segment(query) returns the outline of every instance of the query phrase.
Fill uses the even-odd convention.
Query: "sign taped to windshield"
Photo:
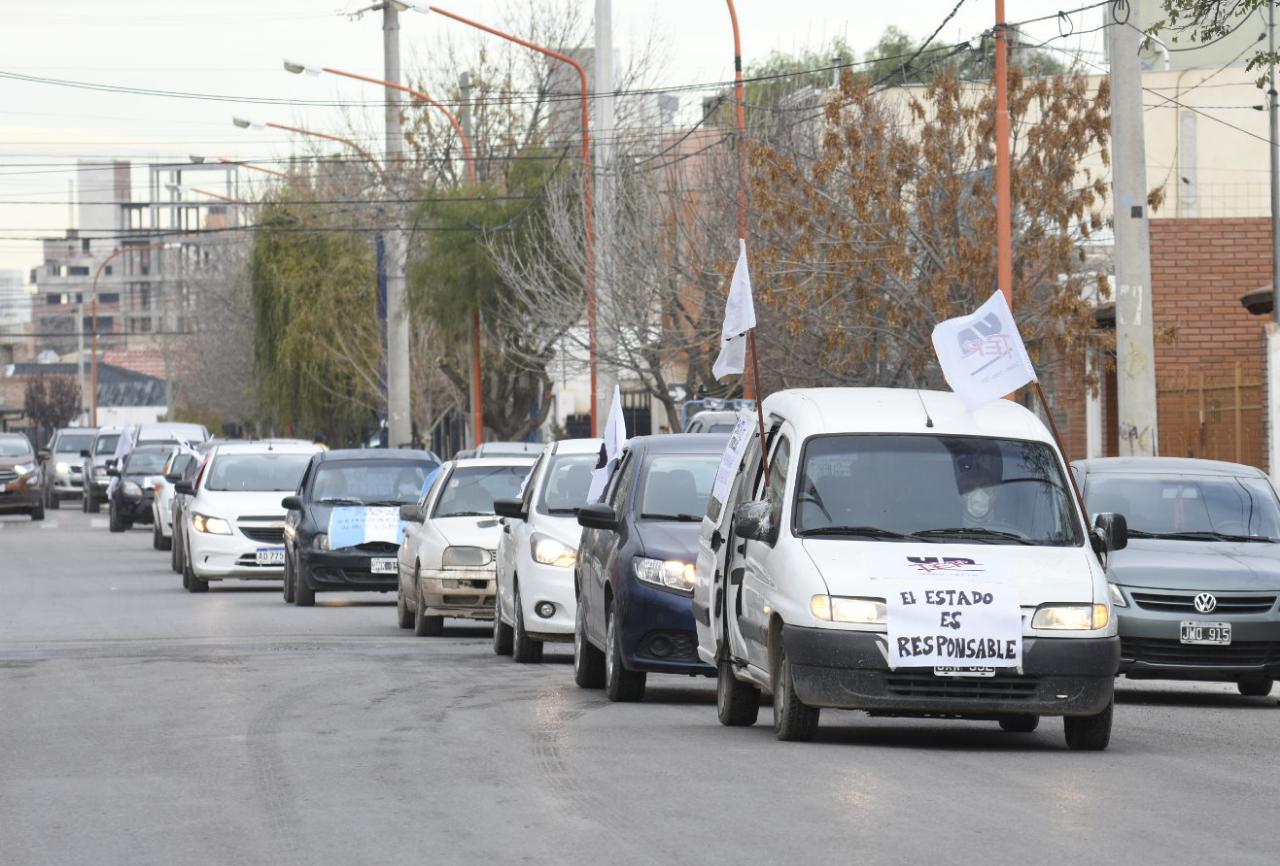
[[[405,522],[400,520],[398,507],[339,506],[331,510],[328,530],[330,547],[334,550],[371,542],[386,542],[399,545],[403,542]]]
[[[1022,618],[1016,590],[1010,583],[996,579],[974,579],[951,574],[884,581],[887,602],[888,660],[890,667],[979,666],[1001,668],[1020,668],[1022,659]]]

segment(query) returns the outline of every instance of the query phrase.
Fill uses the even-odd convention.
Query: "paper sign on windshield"
[[[942,573],[937,575],[884,581],[887,602],[888,658],[890,667],[974,666],[1002,668],[1020,668],[1022,657],[1022,617],[1015,588],[1010,583],[998,580],[965,578],[955,573]]]
[[[756,419],[751,412],[743,410],[738,413],[738,417],[719,465],[712,489],[712,496],[722,503],[726,501],[734,478],[753,434]]]
[[[405,523],[399,519],[399,509],[394,507],[339,506],[331,511],[328,529],[330,548],[334,550],[371,542],[386,542],[399,545],[403,542]]]

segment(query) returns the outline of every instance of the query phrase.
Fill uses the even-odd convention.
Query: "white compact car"
[[[1063,716],[1068,747],[1103,750],[1110,738],[1119,645],[1102,559],[1128,542],[1123,516],[1104,513],[1090,530],[1060,454],[1044,424],[1024,407],[1001,399],[970,413],[952,393],[900,389],[831,388],[775,392],[763,402],[769,445],[767,478],[760,470],[759,436],[749,435],[739,461],[730,447],[701,528],[693,604],[700,658],[718,667],[720,722],[729,725],[754,724],[762,690],[773,694],[774,731],[781,740],[811,739],[822,707],[856,709],[882,715],[920,715],[998,720],[1005,731],[1031,732],[1042,716]]]
[[[152,502],[153,547],[157,550],[165,551],[170,550],[173,542],[173,514],[174,484],[194,466],[198,464],[201,456],[194,451],[184,447],[175,451],[166,462],[161,474],[153,479],[154,496]]]
[[[575,599],[573,582],[576,553],[581,535],[576,513],[585,505],[592,472],[598,461],[602,439],[571,439],[548,444],[531,473],[522,498],[498,500],[494,505],[504,524],[496,552],[496,583],[493,642],[495,654],[512,655],[516,662],[540,662],[544,641],[572,642],[574,629]]]
[[[441,636],[445,617],[490,620],[494,610],[494,554],[502,528],[494,509],[495,500],[519,497],[535,458],[511,456],[496,458],[471,458],[446,462],[429,476],[423,497],[415,504],[402,506],[401,517],[409,522],[398,555],[398,622],[401,628],[413,628],[418,636]]]
[[[194,482],[177,482],[175,491],[192,495],[185,512],[183,585],[191,592],[207,592],[209,581],[228,579],[282,579],[284,566],[283,536],[285,511],[281,504],[283,495],[295,492],[311,457],[320,447],[309,443],[265,442],[217,445]]]

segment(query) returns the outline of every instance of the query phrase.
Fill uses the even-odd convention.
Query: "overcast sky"
[[[0,73],[206,94],[267,96],[285,99],[370,99],[369,87],[329,77],[290,76],[280,66],[282,56],[381,76],[380,15],[350,16],[370,0],[62,0],[38,3],[0,0]],[[240,131],[229,123],[233,114],[336,131],[346,125],[338,108],[247,105],[232,102],[100,92],[0,77],[0,267],[27,270],[39,264],[39,244],[19,239],[61,234],[69,224],[69,184],[77,157],[124,158],[139,162],[186,159],[192,153],[246,159],[285,158],[294,142],[274,131]],[[874,44],[887,26],[897,25],[919,40],[929,35],[955,6],[955,0],[786,0],[737,0],[746,64],[777,52],[824,48],[841,36],[861,55]],[[651,85],[659,87],[731,79],[733,43],[723,0],[614,0],[614,41],[624,64],[631,49],[656,36],[664,60]],[[462,43],[478,36],[440,16],[402,15],[402,50],[408,71],[418,67],[446,36]],[[1070,29],[1051,19],[1027,28],[1030,36],[1100,60],[1102,32],[1086,33],[1101,22],[1100,9],[1075,14]],[[937,38],[952,42],[978,35],[993,23],[993,0],[967,0]],[[514,10],[527,9],[531,0],[450,0],[450,9],[488,23],[501,23]],[[1088,4],[1058,0],[1007,0],[1009,20],[1025,20]],[[589,20],[595,0],[577,0]],[[685,94],[686,105],[696,105],[697,94]],[[376,113],[364,121],[376,130]]]

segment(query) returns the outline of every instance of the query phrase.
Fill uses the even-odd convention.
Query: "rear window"
[[[95,434],[89,433],[87,434],[74,434],[61,436],[56,445],[56,453],[63,454],[78,454],[83,450],[88,450],[92,448]]]
[[[125,460],[123,472],[127,474],[156,474],[162,471],[164,466],[168,459],[169,451],[133,451]]]
[[[114,454],[116,448],[121,434],[107,434],[96,437],[94,448],[94,454],[98,455],[107,454]]]
[[[639,505],[639,515],[641,519],[688,521],[700,521],[705,514],[716,472],[722,455],[716,452],[696,455],[659,455],[650,458],[640,483],[641,495]]]
[[[517,499],[532,465],[504,466],[460,466],[451,473],[438,499],[432,517],[485,516],[494,514],[494,499]]]
[[[205,488],[216,491],[263,492],[296,490],[307,465],[311,458],[309,453],[265,453],[221,455],[215,458],[211,466]]]

